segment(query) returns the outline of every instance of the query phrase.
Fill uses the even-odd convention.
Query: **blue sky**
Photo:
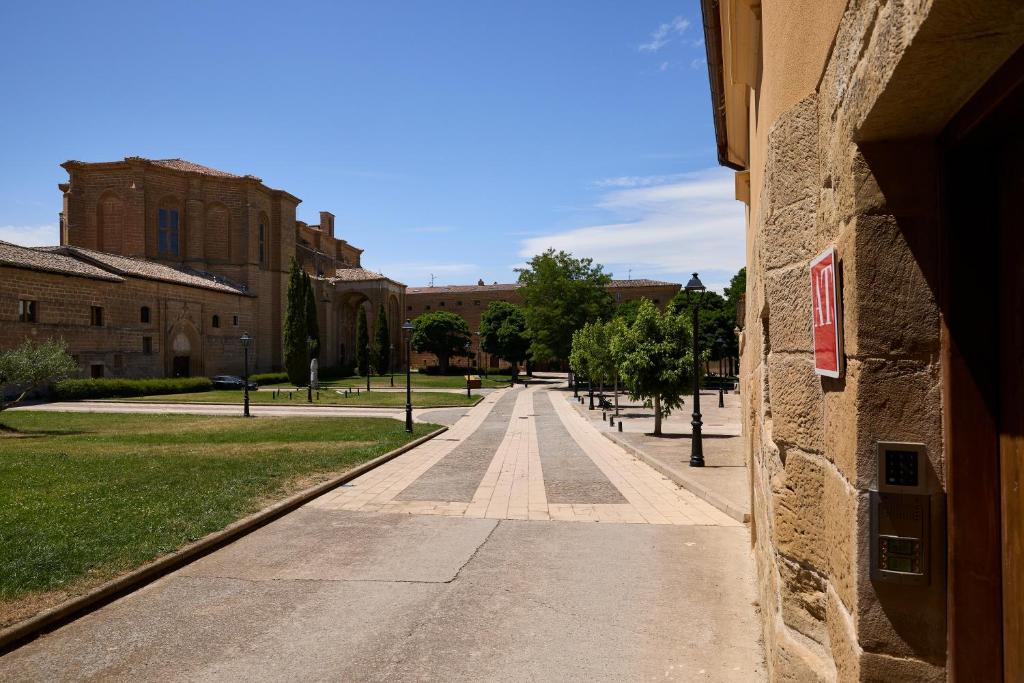
[[[4,3],[0,10],[0,206],[0,239],[27,244],[55,244],[64,160],[106,161],[136,155],[154,158],[179,157],[236,173],[250,173],[301,198],[298,218],[316,223],[320,209],[336,213],[336,233],[365,250],[363,263],[411,285],[459,283],[514,280],[513,268],[549,245],[594,257],[617,277],[649,277],[683,282],[690,271],[699,269],[706,284],[720,286],[743,264],[743,210],[733,198],[732,174],[717,167],[699,10],[696,0],[567,0],[242,3],[208,0],[201,2],[97,2]]]

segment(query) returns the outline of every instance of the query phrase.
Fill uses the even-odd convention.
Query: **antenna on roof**
[[[633,279],[631,277],[631,273],[632,269],[630,268],[629,267],[628,272],[627,279],[629,280]]]
[[[431,273],[430,276],[430,287],[433,287],[434,285],[435,277],[433,273]]]

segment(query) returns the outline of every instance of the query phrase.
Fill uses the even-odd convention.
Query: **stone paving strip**
[[[395,500],[420,501],[441,501],[470,503],[509,427],[509,423],[516,401],[517,392],[511,391],[501,396],[488,415],[471,435],[458,445],[415,482],[397,496]]]
[[[545,486],[549,503],[564,504],[622,504],[627,502],[620,492],[583,451],[575,439],[571,436],[554,410],[551,401],[559,399],[557,394],[550,392],[534,395],[534,410]]]
[[[408,453],[355,482],[310,504],[325,509],[377,511],[476,518],[679,525],[708,525],[737,526],[741,524],[676,485],[605,438],[567,403],[565,397],[542,386],[521,390],[506,390],[488,397],[442,437]],[[503,401],[501,415],[514,399],[514,406],[507,417],[507,429],[470,501],[409,499],[401,494],[430,472],[452,454],[494,415],[499,401]],[[597,473],[617,491],[617,500],[601,488],[601,497],[591,496],[591,500],[548,500],[549,487],[561,497],[575,483],[585,482],[588,497],[594,490],[589,485],[598,480]],[[563,450],[562,454],[551,454],[552,472],[545,474],[538,437],[538,422],[542,422],[545,441],[562,430],[573,443],[571,448],[552,442],[548,448]],[[439,475],[416,496],[451,484],[450,473]],[[589,470],[577,462],[568,465],[557,460],[587,457],[595,469]],[[497,416],[487,429],[494,433]],[[478,473],[479,461],[471,464]]]

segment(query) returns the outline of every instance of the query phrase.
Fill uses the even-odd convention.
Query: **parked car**
[[[245,383],[241,377],[223,375],[213,377],[212,376],[211,381],[214,389],[243,389]],[[258,384],[254,382],[249,382],[249,389],[254,390],[258,388]]]

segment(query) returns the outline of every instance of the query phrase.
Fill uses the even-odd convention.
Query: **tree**
[[[381,303],[375,323],[375,327],[374,342],[372,348],[373,353],[372,364],[378,374],[381,375],[387,374],[390,370],[391,356],[391,346],[389,326],[384,306]]]
[[[368,376],[370,372],[369,337],[367,318],[366,311],[364,306],[359,306],[356,324],[356,342],[355,356],[358,375]]]
[[[573,332],[579,329],[586,323],[609,317],[612,309],[612,299],[605,289],[610,282],[610,276],[603,272],[603,267],[588,258],[577,259],[567,252],[550,249],[541,254],[533,257],[526,268],[517,269],[520,294],[524,299],[527,331],[530,341],[530,356],[534,361],[567,360],[571,352]]]
[[[27,339],[18,347],[0,353],[0,411],[22,402],[31,391],[48,383],[60,381],[78,370],[77,365],[67,352],[67,344],[61,339],[51,339],[43,342],[35,342]],[[12,390],[16,397],[10,402],[3,401],[7,392]]]
[[[308,309],[305,279],[297,260],[293,258],[291,262],[286,298],[286,308],[283,335],[283,351],[285,368],[289,381],[296,386],[305,386],[309,377],[309,364],[307,340],[308,332],[307,315]]]
[[[609,384],[614,380],[616,373],[615,361],[610,348],[609,332],[617,328],[609,322],[596,321],[586,324],[573,334],[572,349],[569,360],[573,372],[586,378],[590,386],[590,395],[593,396],[593,386],[595,382],[600,383],[602,400],[604,384]]]
[[[624,328],[612,338],[610,345],[626,390],[634,400],[643,400],[646,406],[653,407],[655,415],[654,436],[662,436],[662,418],[681,406],[683,396],[692,377],[691,337],[689,327],[683,316],[668,311],[661,313],[650,301],[642,301],[634,324]]]
[[[481,317],[480,332],[482,350],[506,361],[512,366],[512,376],[518,375],[518,365],[527,359],[529,354],[530,341],[526,331],[526,317],[521,307],[502,301],[495,301],[490,303]]]
[[[317,303],[315,293],[312,284],[312,280],[309,275],[303,272],[305,286],[306,302],[306,325],[307,343],[310,338],[314,340],[311,351],[307,348],[307,376],[308,374],[308,361],[312,358],[319,358],[320,352],[320,337],[318,319]]]
[[[420,315],[414,322],[415,327],[411,340],[412,348],[417,352],[434,354],[437,358],[441,373],[447,374],[450,358],[454,355],[464,355],[470,333],[468,325],[464,319],[456,314],[444,311],[437,311]]]
[[[735,309],[730,317],[727,301],[721,294],[708,290],[702,296],[699,312],[700,337],[699,342],[700,349],[708,352],[712,360],[731,356],[736,348],[735,325]],[[692,321],[692,298],[688,298],[686,291],[680,291],[670,302],[669,307],[674,313],[682,316],[688,321]],[[718,344],[717,339],[723,340],[724,344]]]

